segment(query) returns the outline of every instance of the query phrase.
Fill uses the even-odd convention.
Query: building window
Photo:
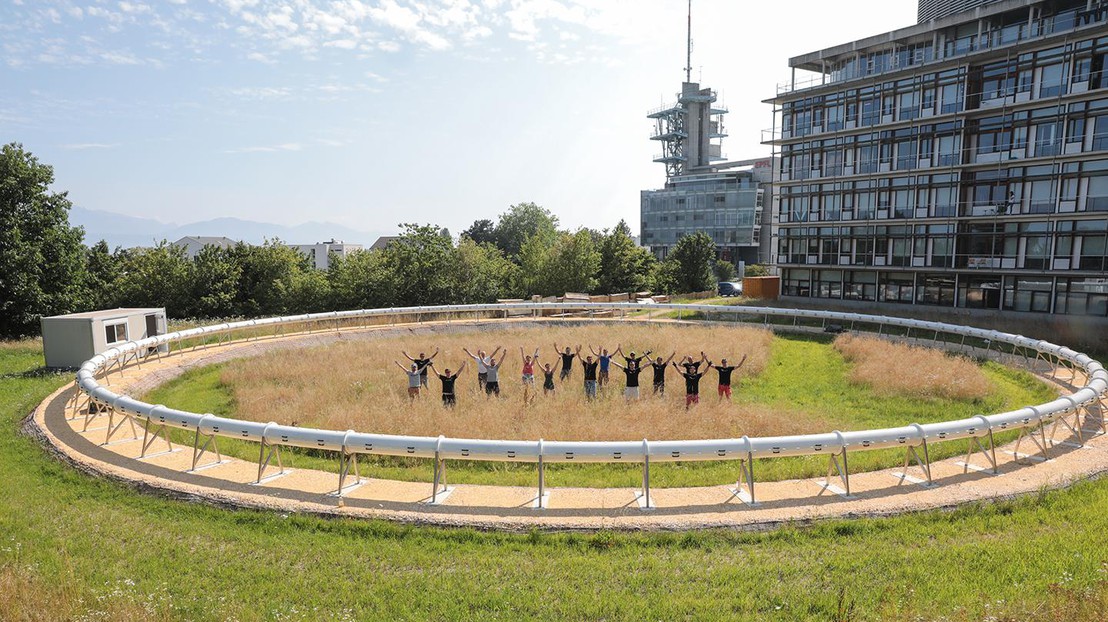
[[[920,304],[953,307],[955,300],[955,280],[953,276],[945,275],[921,275],[918,280],[916,301]]]
[[[807,270],[786,270],[782,286],[785,296],[792,296],[809,297],[811,293],[810,288],[810,281],[811,271]]]
[[[838,270],[820,270],[816,272],[814,297],[823,298],[842,299],[842,272]]]
[[[1041,68],[1041,73],[1039,95],[1040,98],[1053,97],[1064,94],[1064,64],[1058,63],[1056,64],[1048,65]]]
[[[1050,278],[1038,277],[1007,277],[1005,280],[1003,309],[1017,311],[1046,313],[1050,311],[1050,301],[1052,285]]]
[[[913,303],[914,278],[911,273],[894,273],[883,273],[881,277],[881,299],[886,302]]]
[[[106,336],[106,343],[110,345],[128,340],[128,329],[126,320],[117,320],[109,323],[107,322],[104,324]]]
[[[1036,133],[1034,156],[1038,157],[1058,155],[1061,151],[1062,125],[1060,121],[1035,125]]]
[[[959,306],[966,308],[989,309],[1000,309],[1000,276],[986,276],[984,277],[965,277],[959,285]]]
[[[1108,316],[1108,279],[1102,278],[1059,278],[1055,298],[1055,313],[1074,315]]]
[[[876,301],[877,277],[876,272],[851,271],[845,274],[843,297],[851,300]]]

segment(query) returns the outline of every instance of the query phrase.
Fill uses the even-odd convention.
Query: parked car
[[[718,282],[718,294],[721,296],[738,296],[742,295],[742,282]]]

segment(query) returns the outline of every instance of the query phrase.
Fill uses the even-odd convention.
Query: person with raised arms
[[[466,348],[462,348],[466,354],[475,360],[477,367],[478,375],[479,391],[485,391],[488,372],[487,366],[491,358],[495,356],[500,349],[499,347],[490,355],[486,355],[485,351],[479,349],[476,356]]]
[[[598,382],[598,386],[602,387],[609,382],[609,375],[610,365],[612,357],[609,353],[608,349],[604,348],[600,348],[599,352],[590,345],[589,349],[592,354],[597,357],[599,363]]]
[[[661,356],[657,357],[655,361],[650,363],[653,370],[653,394],[664,396],[665,386],[665,376],[666,370],[675,355],[675,351],[664,362]]]
[[[561,360],[559,359],[552,368],[549,362],[543,364],[541,369],[544,376],[543,391],[545,396],[555,393],[556,389],[554,381],[554,375],[561,364]]]
[[[742,359],[737,365],[729,366],[726,358],[721,359],[721,365],[715,365],[709,360],[707,363],[708,368],[714,368],[719,373],[718,401],[722,401],[725,395],[730,402],[732,396],[731,383],[732,372],[742,366],[747,358],[745,354]]]
[[[675,363],[673,363],[674,368],[677,369],[686,380],[686,398],[685,407],[687,411],[691,404],[699,404],[699,382],[705,372],[700,372],[695,370],[691,371],[684,370]]]
[[[539,356],[539,350],[537,347],[533,355],[526,355],[521,345],[520,350],[522,362],[523,401],[526,406],[534,397],[534,386],[535,382],[534,375],[534,368]]]
[[[490,357],[486,366],[487,370],[487,374],[485,386],[485,390],[486,396],[496,395],[498,397],[500,396],[499,375],[500,368],[507,357],[506,350],[499,361],[494,360],[495,353],[503,349],[499,346]]]
[[[556,353],[558,353],[561,358],[561,372],[559,376],[559,380],[564,381],[570,377],[572,369],[572,364],[575,356],[568,345],[564,348],[564,352],[558,347],[556,341],[553,345]],[[581,350],[579,346],[577,350]]]
[[[639,383],[639,376],[642,370],[636,360],[630,360],[626,366],[620,364],[614,361],[612,363],[624,371],[626,378],[626,382],[624,396],[627,401],[637,400],[640,396]]]
[[[408,395],[411,402],[420,395],[421,378],[426,366],[421,367],[413,362],[410,371],[397,361],[393,362],[402,369],[408,377]]]
[[[435,352],[429,357],[425,356],[425,352],[420,352],[418,358],[414,358],[410,356],[404,351],[402,349],[402,355],[410,361],[423,369],[421,376],[421,384],[423,388],[428,388],[428,377],[427,370],[433,360],[439,353],[439,348],[436,347]]]
[[[590,400],[597,398],[597,369],[600,362],[594,361],[592,355],[581,358],[581,346],[578,344],[575,356],[581,361],[584,372],[584,385],[586,398]]]
[[[627,366],[633,361],[637,367],[641,367],[641,363],[643,359],[648,359],[650,354],[652,353],[652,350],[647,350],[642,356],[636,356],[636,351],[631,351],[629,355],[623,353],[621,346],[619,346],[615,352],[623,357]]]
[[[450,368],[445,368],[444,373],[438,373],[432,362],[431,366],[432,370],[438,375],[442,385],[442,400],[444,408],[453,408],[456,404],[455,382],[457,378],[464,370],[468,362],[464,361],[457,371],[452,374]]]
[[[682,360],[681,365],[684,369],[685,372],[695,372],[699,371],[699,368],[702,363],[707,361],[706,355],[702,350],[700,360],[694,360],[691,355],[686,355]]]

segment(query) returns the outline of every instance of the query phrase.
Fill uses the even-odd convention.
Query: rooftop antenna
[[[692,45],[691,22],[691,12],[692,0],[689,0],[688,5],[688,25],[687,48],[687,60],[685,69],[686,73],[686,82],[691,82],[691,59]]]

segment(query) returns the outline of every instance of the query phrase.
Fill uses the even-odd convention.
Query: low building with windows
[[[333,239],[329,241],[307,245],[289,245],[308,257],[314,267],[320,270],[328,270],[330,263],[331,254],[344,258],[353,252],[363,250],[363,246],[359,244],[344,243],[343,241]]]
[[[715,241],[719,259],[736,264],[743,262],[751,264],[763,261],[767,254],[760,252],[763,215],[763,201],[772,173],[772,159],[725,163],[669,178],[663,189],[641,191],[641,243],[662,260],[683,235],[703,231]]]
[[[167,333],[167,323],[165,308],[118,308],[56,316],[42,317],[40,321],[45,363],[48,368],[75,368],[94,356],[114,346]],[[168,346],[162,345],[158,350],[168,353]]]
[[[775,106],[775,127],[768,141],[781,159],[772,205],[774,258],[786,297],[1008,312],[1108,317],[1108,36],[1108,3],[1091,0],[920,0],[920,24],[792,58],[793,79],[768,101]]]

